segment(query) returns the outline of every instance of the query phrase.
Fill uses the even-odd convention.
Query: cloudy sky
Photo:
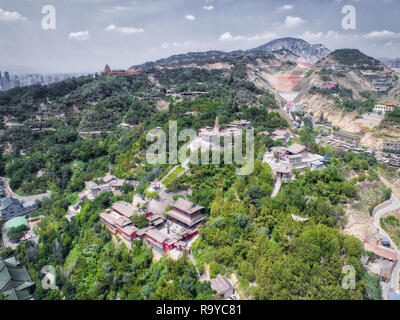
[[[279,37],[289,36],[302,38],[312,43],[322,43],[332,50],[338,48],[357,48],[374,57],[400,57],[400,7],[397,0],[215,0],[16,0],[0,0],[0,68],[15,66],[26,66],[26,70],[49,72],[88,72],[99,71],[107,62],[113,68],[123,68],[179,53],[195,51],[247,49],[252,48]],[[342,29],[342,8],[346,5],[353,5],[356,10],[356,30]],[[53,5],[56,11],[56,30],[45,30],[42,26],[43,13],[42,8],[47,5]]]

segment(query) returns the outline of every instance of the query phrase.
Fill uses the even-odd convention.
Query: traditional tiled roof
[[[278,163],[276,166],[275,171],[278,173],[291,173],[293,169],[292,168],[290,165],[286,164]]]
[[[133,215],[135,211],[136,211],[134,206],[124,201],[120,201],[120,202],[115,203],[112,207],[114,211],[116,211],[126,217],[130,219]]]
[[[8,208],[11,204],[21,205],[20,201],[18,199],[10,197],[6,197],[8,198],[1,199],[0,202],[0,210],[4,210]]]
[[[218,294],[221,294],[225,292],[229,289],[231,288],[233,289],[234,288],[231,282],[224,276],[218,275],[217,278],[211,279],[211,288],[216,291],[217,291]]]
[[[104,183],[108,183],[112,181],[113,180],[118,180],[118,178],[112,175],[108,174],[107,175],[103,177],[103,179]]]
[[[205,218],[206,217],[202,214],[198,214],[190,217],[178,211],[174,210],[169,210],[171,211],[166,212],[166,215],[170,216],[170,217],[180,221],[184,223],[189,226],[192,226],[204,220]]]
[[[204,209],[204,207],[200,206],[197,205],[187,200],[180,198],[178,198],[176,202],[173,204],[173,208],[174,207],[185,212],[189,214],[192,214],[200,210]]]
[[[372,252],[378,256],[391,261],[397,261],[398,257],[398,256],[395,251],[393,251],[389,249],[383,248],[376,246],[371,245],[367,243],[365,245],[365,250],[368,251]]]
[[[0,258],[0,292],[9,300],[26,300],[32,298],[32,294],[28,290],[34,285],[25,266],[20,264],[14,257],[4,260]]]
[[[100,189],[100,188],[97,183],[96,183],[92,181],[87,181],[86,183],[85,181],[85,185],[88,189],[92,190],[96,189]]]
[[[148,229],[145,234],[155,240],[160,243],[164,243],[166,241],[171,240],[171,238],[155,229]]]
[[[107,212],[100,213],[100,218],[101,218],[108,223],[116,227],[121,228],[126,226],[132,224],[131,220],[123,216],[121,216],[115,213],[111,213],[106,211]]]
[[[302,152],[308,149],[304,146],[299,144],[294,144],[290,146],[287,150],[289,153],[293,154],[297,154]]]

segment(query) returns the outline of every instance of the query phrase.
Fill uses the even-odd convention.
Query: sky
[[[16,66],[28,72],[55,73],[83,73],[101,71],[107,63],[114,69],[124,68],[176,54],[199,51],[218,50],[230,51],[239,49],[244,50],[256,47],[279,37],[299,37],[311,43],[322,43],[331,50],[342,48],[356,48],[373,57],[400,58],[400,7],[397,0],[134,0],[0,0],[0,69],[16,70]],[[341,22],[347,14],[342,14],[342,8],[349,5],[355,8],[355,29],[344,29]],[[47,19],[48,10],[42,11],[48,4],[55,8],[55,19]],[[45,23],[55,21],[55,29],[43,28],[42,21],[45,17]]]

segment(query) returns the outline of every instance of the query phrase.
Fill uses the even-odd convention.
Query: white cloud
[[[240,35],[234,36],[229,32],[225,32],[227,33],[222,34],[219,39],[221,41],[244,41],[253,42],[266,41],[274,39],[278,37],[279,36],[275,33],[271,32],[266,32],[261,34],[257,34],[252,36],[244,36]]]
[[[22,16],[22,15],[15,11],[11,12],[10,11],[6,11],[0,8],[0,21],[13,21],[22,20],[26,20],[26,18]]]
[[[391,31],[385,30],[383,31],[374,31],[364,35],[363,37],[369,39],[387,39],[396,38],[400,37],[400,33],[396,33]]]
[[[292,5],[286,4],[288,5],[285,5],[279,8],[279,10],[283,10],[288,11],[286,10],[291,10],[295,7]]]
[[[186,48],[190,46],[192,44],[188,41],[182,43],[178,42],[164,42],[161,46],[162,49],[179,48]]]
[[[135,6],[133,5],[117,5],[113,7],[114,10],[119,11],[134,10],[135,8]],[[135,2],[132,3],[135,4]]]
[[[297,17],[287,16],[284,22],[284,26],[290,28],[294,28],[299,26],[305,22],[301,17]]]
[[[228,40],[233,39],[233,37],[230,32],[225,32],[227,33],[222,34],[219,39],[220,40],[225,41],[223,40]]]
[[[298,37],[311,42],[315,41],[334,40],[348,40],[352,39],[358,35],[347,35],[341,34],[336,31],[331,30],[325,33],[321,32],[315,33],[311,31],[307,31],[304,33],[300,35],[298,35]]]
[[[192,21],[196,19],[195,16],[191,15],[192,14],[187,14],[186,16],[185,14],[185,19],[189,20],[193,20]]]
[[[141,28],[123,27],[118,27],[112,24],[105,28],[106,31],[113,31],[124,34],[132,34],[143,33],[144,31],[145,30]]]
[[[82,31],[78,32],[71,32],[69,35],[68,39],[71,40],[79,40],[81,41],[88,40],[90,37],[89,31]]]
[[[209,10],[209,11],[214,9],[214,6],[210,5],[212,6],[204,6],[203,9],[208,10]]]

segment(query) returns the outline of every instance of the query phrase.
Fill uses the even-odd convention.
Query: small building
[[[318,160],[318,161],[311,162],[310,166],[311,170],[319,170],[324,168],[324,164],[323,162]]]
[[[164,224],[165,220],[162,216],[161,214],[153,214],[151,211],[150,213],[146,213],[146,217],[149,222],[150,227],[151,226],[158,227]]]
[[[395,106],[393,105],[387,104],[383,104],[385,105],[375,105],[373,112],[378,113],[382,113],[391,112],[395,110]]]
[[[125,240],[129,242],[133,239],[136,233],[139,229],[134,226],[131,220],[111,210],[107,210],[107,211],[100,213],[100,217],[104,225],[114,234],[119,235]]]
[[[325,84],[321,86],[320,87],[321,90],[329,90],[333,89],[336,85],[332,83],[330,84]]]
[[[293,168],[289,165],[281,163],[283,164],[277,164],[275,171],[278,178],[287,182],[291,180],[293,177]]]
[[[86,189],[82,192],[79,195],[80,202],[81,201],[93,200],[102,192],[102,188],[96,183],[92,181],[86,181],[85,184]]]
[[[365,250],[368,251],[372,252],[381,259],[394,262],[397,262],[398,258],[398,256],[396,252],[392,250],[385,248],[380,247],[371,245],[367,243],[363,246],[365,246]]]
[[[288,112],[292,112],[296,113],[298,112],[302,112],[304,108],[304,105],[300,103],[289,102],[287,103],[286,103],[285,107]]]
[[[228,124],[228,128],[233,128],[237,129],[242,130],[250,128],[251,124],[251,122],[247,120],[236,120],[238,121],[233,121]]]
[[[381,271],[379,275],[381,280],[387,283],[390,282],[393,269],[394,268],[394,264],[392,264],[392,267],[390,267],[382,268]]]
[[[133,128],[133,125],[130,125],[126,123],[122,123],[118,125],[118,127],[125,130],[129,130],[129,129]]]
[[[0,293],[5,296],[6,300],[33,300],[33,295],[35,283],[32,280],[25,266],[18,261],[15,257],[10,257],[12,258],[4,259],[0,258]]]
[[[176,240],[163,233],[162,233],[156,229],[148,229],[144,234],[144,243],[148,244],[158,252],[163,253],[167,252],[172,249],[175,248],[175,244]]]
[[[333,132],[333,137],[338,140],[350,143],[357,145],[360,144],[361,140],[361,137],[356,135],[342,132]]]
[[[8,197],[6,198],[0,199],[0,209],[1,219],[3,220],[7,220],[17,216],[23,215],[33,210],[36,210],[38,207],[36,203],[32,201],[26,202],[24,200],[20,200],[16,198]]]
[[[112,175],[108,174],[102,178],[103,182],[106,184],[112,185],[118,181],[119,179],[116,177]]]
[[[383,152],[396,154],[400,154],[400,142],[384,142]]]
[[[187,200],[180,198],[178,198],[172,207],[174,208],[165,214],[169,217],[169,218],[175,222],[181,223],[187,227],[192,228],[196,226],[205,220],[205,216],[201,212],[204,208],[193,203]]]
[[[389,86],[377,86],[379,85],[375,86],[374,90],[372,91],[379,92],[387,92],[389,90]]]
[[[287,130],[275,130],[268,136],[270,136],[272,140],[277,141],[281,141],[284,143],[288,142],[290,140],[291,136],[290,132]]]
[[[235,294],[235,290],[231,282],[227,277],[218,274],[217,278],[211,279],[211,288],[216,291],[218,296],[222,299],[227,299],[231,297],[231,296]]]
[[[287,148],[287,155],[300,155],[307,156],[309,152],[309,150],[305,146],[298,144],[294,144]]]

